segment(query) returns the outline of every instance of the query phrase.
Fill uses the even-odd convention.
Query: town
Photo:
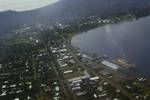
[[[96,18],[96,21],[92,21],[96,17],[91,16],[89,22],[80,22],[83,24],[78,24],[78,27],[71,25],[64,25],[59,23],[54,26],[47,26],[46,28],[41,25],[34,27],[26,26],[18,30],[15,30],[13,36],[1,39],[1,43],[0,48],[2,52],[0,60],[0,100],[150,100],[150,80],[146,78],[142,77],[131,76],[128,71],[137,66],[127,60],[123,58],[114,59],[110,59],[107,55],[100,56],[96,56],[88,55],[78,51],[73,47],[71,46],[70,41],[71,37],[76,34],[76,30],[82,31],[86,29],[90,29],[100,24],[103,25],[109,23],[115,23],[110,19],[106,19]],[[128,15],[127,18],[132,18],[132,16]],[[121,19],[115,18],[119,20]]]

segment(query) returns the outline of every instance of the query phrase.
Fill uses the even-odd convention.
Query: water
[[[131,62],[135,64],[136,64],[136,72],[142,75],[150,77],[150,15],[149,17],[145,17],[138,20],[132,21],[127,21],[115,24],[111,24],[91,30],[90,31],[79,34],[73,37],[71,42],[73,46],[79,48],[80,51],[83,52],[100,55],[104,55],[105,54],[114,59],[119,57],[123,57],[127,59]]]

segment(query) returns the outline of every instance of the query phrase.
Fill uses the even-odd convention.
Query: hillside
[[[94,15],[98,15],[103,16],[110,15],[114,13],[130,11],[128,10],[132,9],[136,9],[141,8],[147,6],[149,6],[150,2],[149,0],[60,0],[60,1],[52,5],[47,6],[42,8],[30,11],[20,12],[11,11],[1,12],[0,15],[0,34],[4,34],[12,29],[13,29],[23,24],[29,24],[37,22],[50,22],[54,21],[58,19],[72,19],[80,17],[84,17]]]

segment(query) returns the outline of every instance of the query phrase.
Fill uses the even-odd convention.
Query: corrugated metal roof
[[[120,66],[117,65],[108,61],[104,60],[103,62],[102,60],[102,64],[103,64],[113,69],[117,70]]]

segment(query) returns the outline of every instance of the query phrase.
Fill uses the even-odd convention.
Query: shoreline
[[[136,67],[132,68],[129,71],[131,74],[133,74],[135,77],[145,77],[146,78],[150,77],[148,75],[144,75],[144,73],[142,73],[142,72],[138,71],[138,69],[137,66],[134,64]],[[68,41],[69,45],[71,45],[76,52],[79,52],[79,50],[78,50],[79,48],[77,48],[72,45],[71,41],[72,41],[72,39],[75,36],[86,32],[86,31],[83,32],[78,32],[70,35],[69,38],[66,39]],[[105,25],[99,26],[89,30],[88,31],[105,26],[105,25],[109,25],[109,24],[117,24],[117,23],[121,23],[125,21],[121,21],[116,23],[109,23],[109,24],[105,24]],[[126,20],[130,22],[132,22],[133,20],[131,21],[131,20]],[[96,56],[99,56],[99,55],[96,55]],[[112,58],[112,60],[115,60]],[[137,70],[138,72],[136,72]],[[91,55],[88,55],[91,56]],[[87,54],[87,53],[86,54]],[[139,72],[139,73],[138,72]],[[134,73],[134,74],[133,73]]]

